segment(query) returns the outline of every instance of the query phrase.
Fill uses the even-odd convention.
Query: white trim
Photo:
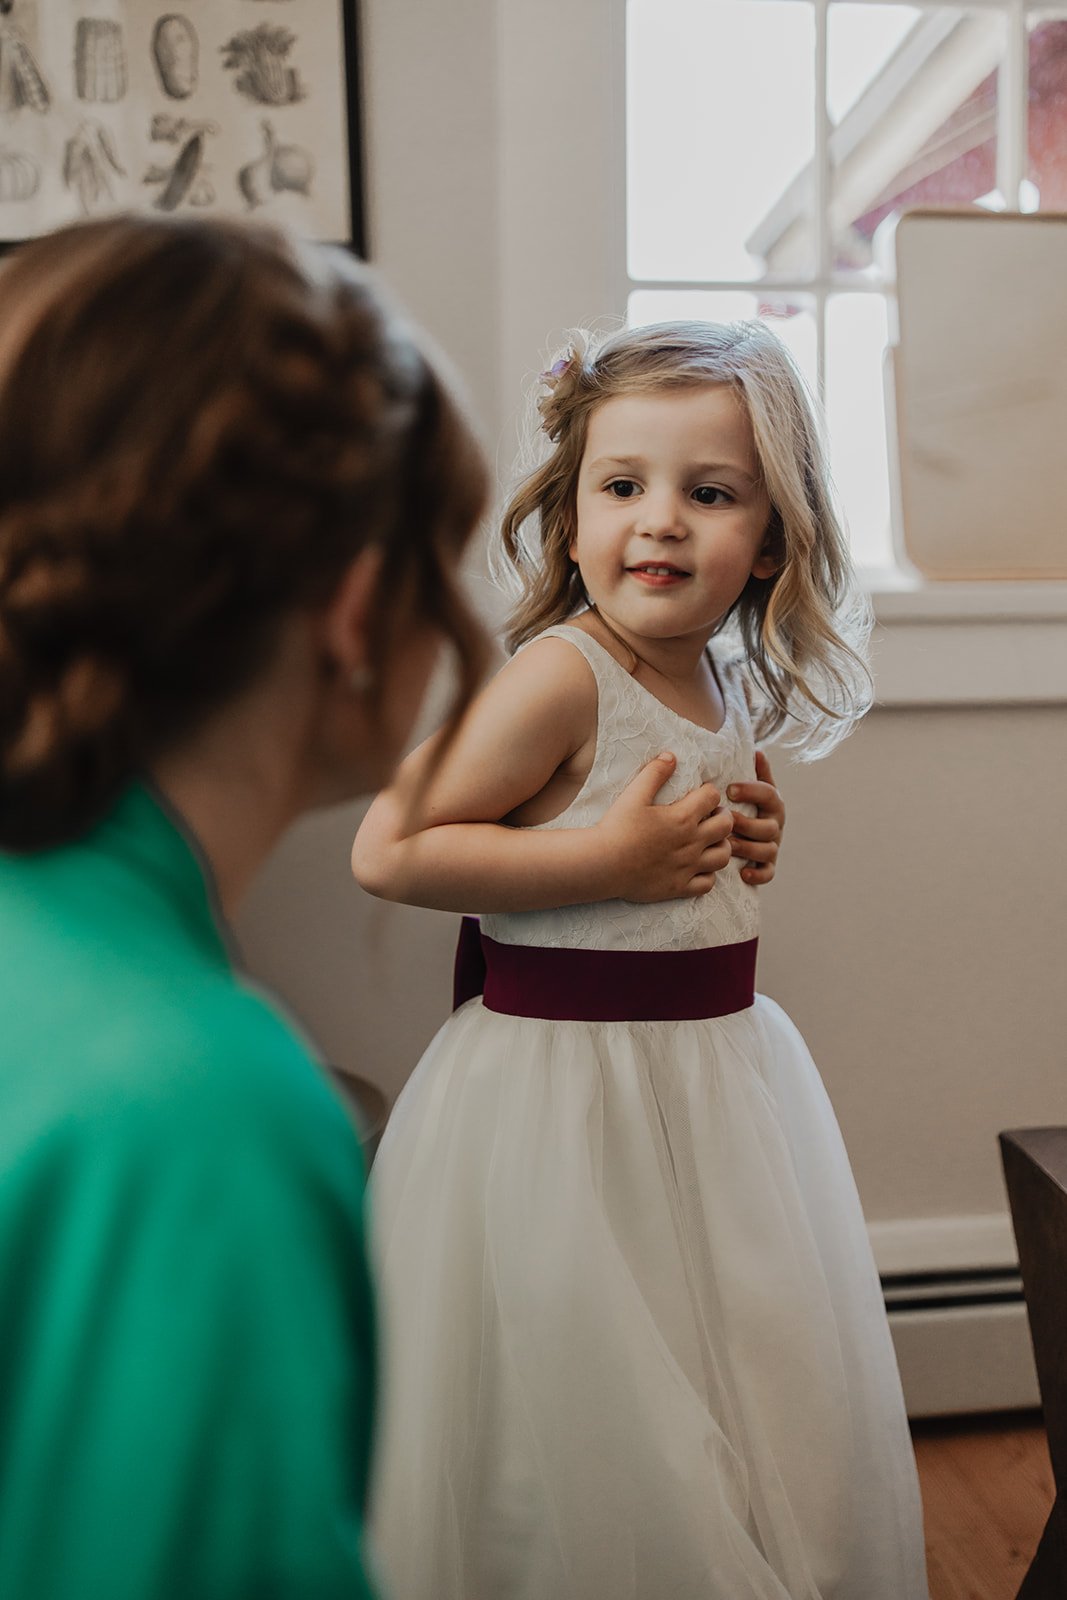
[[[945,581],[940,583],[912,577],[905,569],[861,570],[860,581],[870,595],[878,622],[884,624],[984,621],[1011,622],[1067,621],[1067,580],[1026,581]]]
[[[1010,1217],[1005,1212],[933,1218],[887,1220],[868,1223],[868,1230],[876,1263],[881,1274],[913,1274],[1017,1267],[1017,1254]]]
[[[815,12],[815,77],[814,92],[815,140],[813,158],[813,203],[816,234],[815,272],[818,285],[815,290],[816,382],[820,405],[825,407],[827,358],[826,344],[827,292],[823,286],[832,268],[833,250],[831,211],[833,196],[833,174],[831,170],[831,132],[827,98],[828,48],[828,0],[818,0]],[[748,241],[745,246],[753,253],[766,256],[767,252],[757,249]],[[802,192],[807,186],[802,175],[800,181]],[[765,269],[771,264],[765,260]]]
[[[998,74],[997,89],[997,186],[1009,211],[1018,205],[1022,180],[1026,176],[1028,164],[1028,100],[1029,32],[1025,0],[1009,0],[1005,25],[1006,32],[1004,55]]]
[[[810,296],[820,291],[827,293],[837,292],[886,294],[886,279],[882,276],[874,278],[855,272],[838,271],[825,275],[777,277],[771,274],[745,279],[686,280],[664,279],[631,279],[627,281],[628,292],[751,292],[758,298],[783,296],[792,294]]]
[[[1039,620],[1010,622],[965,618],[954,620],[900,622],[876,629],[872,649],[876,702],[880,707],[915,707],[1067,704],[1067,656],[1064,623]]]

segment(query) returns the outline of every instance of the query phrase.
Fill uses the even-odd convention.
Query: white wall
[[[1067,862],[1059,815],[1067,785],[1067,709],[1055,703],[878,708],[848,744],[816,768],[777,766],[790,814],[780,878],[766,893],[760,986],[784,1003],[808,1038],[839,1114],[869,1218],[889,1231],[909,1218],[964,1217],[978,1234],[1004,1211],[995,1141],[997,1128],[1067,1119],[1067,983],[1063,980]],[[522,383],[569,324],[624,311],[621,168],[622,111],[621,0],[454,0],[436,7],[409,0],[364,0],[371,252],[387,278],[465,372],[493,454],[507,466]],[[276,854],[249,901],[240,930],[251,965],[286,994],[336,1063],[374,1078],[395,1095],[446,1010],[453,918],[373,905],[352,885],[346,861],[358,807],[301,826]],[[961,625],[925,631],[926,680],[957,661]],[[928,1265],[953,1265],[953,1247],[932,1239]],[[1010,1254],[1010,1234],[997,1224],[998,1252]],[[912,648],[901,630],[897,655]]]

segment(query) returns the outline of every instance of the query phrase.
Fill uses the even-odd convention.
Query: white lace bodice
[[[589,827],[598,821],[641,767],[664,749],[674,752],[678,767],[658,797],[660,803],[677,799],[704,781],[713,781],[724,796],[728,783],[754,779],[754,737],[738,669],[715,664],[725,703],[725,720],[719,732],[709,732],[671,710],[634,679],[601,645],[579,629],[563,625],[549,628],[537,638],[563,638],[581,652],[595,676],[598,693],[597,745],[592,767],[578,795],[557,817],[536,826],[543,829]],[[527,913],[496,914],[481,917],[483,932],[501,943],[608,950],[680,950],[732,944],[750,939],[759,932],[758,892],[740,878],[741,862],[735,859],[717,876],[712,892],[699,898],[645,904],[616,900]]]

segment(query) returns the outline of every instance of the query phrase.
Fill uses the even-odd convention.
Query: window
[[[885,3],[881,0],[627,0],[627,226],[630,322],[692,316],[717,320],[760,317],[782,337],[825,406],[834,475],[858,563],[870,569],[892,565],[883,368],[892,315],[890,227],[908,205],[976,203],[998,209],[1067,209],[1067,11],[1033,10],[1022,0],[977,0],[969,6]]]

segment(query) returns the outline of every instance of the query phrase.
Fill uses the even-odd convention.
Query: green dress
[[[276,1006],[233,968],[197,854],[148,789],[134,786],[102,825],[81,842],[29,858],[0,856],[0,1595],[5,1600],[328,1600],[370,1595],[362,1558],[362,1521],[374,1394],[374,1322],[363,1235],[364,1170],[355,1133],[308,1049]]]

